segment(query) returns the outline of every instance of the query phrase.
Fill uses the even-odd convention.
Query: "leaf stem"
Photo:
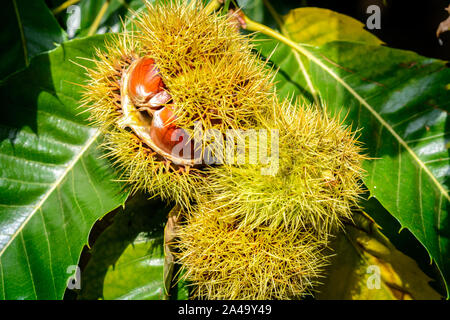
[[[223,4],[223,0],[211,0],[207,5],[205,8],[205,10],[208,14],[213,13],[213,12],[218,10]]]
[[[15,0],[13,0],[13,3],[19,28],[21,38],[22,48],[23,49],[25,65],[27,66],[29,65],[28,52],[27,45],[25,37],[24,30],[22,22],[18,8],[17,3]]]
[[[294,54],[301,68],[316,103],[319,107],[321,105],[317,96],[317,93],[312,83],[307,75],[306,71],[300,57],[297,55],[300,53],[312,61],[321,66],[324,64],[317,58],[308,51],[287,37],[268,27],[262,24],[256,22],[244,15],[243,18],[245,23],[243,27],[244,28],[250,31],[255,31],[269,36],[278,40],[288,46],[294,50]]]
[[[103,4],[99,12],[94,21],[89,29],[88,34],[88,36],[91,36],[96,33],[97,30],[103,17],[105,14],[110,4],[110,0],[106,0]]]
[[[66,1],[56,8],[52,10],[53,15],[56,15],[60,13],[70,6],[75,4],[79,2],[81,0],[69,0],[67,1]]]
[[[302,62],[301,58],[296,50],[294,50],[294,55],[305,79],[313,97],[315,104],[323,109],[319,99],[317,91],[312,82],[309,74],[308,74],[303,62]],[[268,0],[263,0],[264,5],[269,11],[272,16],[275,20],[279,27],[282,34],[286,34],[287,37],[289,37],[289,33],[284,26],[283,20],[273,7]]]
[[[255,31],[269,36],[276,39],[302,54],[311,60],[318,61],[318,59],[313,55],[295,42],[274,30],[264,25],[254,21],[244,15],[243,18],[245,22],[244,28],[250,31]]]

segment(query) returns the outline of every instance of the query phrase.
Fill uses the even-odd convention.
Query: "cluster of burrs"
[[[105,135],[105,148],[121,175],[133,188],[175,203],[180,208],[181,222],[176,231],[177,237],[172,246],[177,262],[182,265],[182,275],[194,288],[192,297],[212,299],[283,299],[300,298],[311,292],[328,260],[324,251],[333,232],[346,219],[350,219],[361,191],[360,177],[362,156],[353,132],[315,107],[277,99],[273,80],[275,74],[255,52],[250,37],[239,32],[233,17],[209,12],[198,0],[185,3],[173,1],[165,4],[147,4],[147,10],[133,21],[133,30],[115,35],[107,42],[104,50],[98,50],[94,68],[88,69],[89,82],[85,85],[84,104],[90,111],[92,120]],[[226,146],[233,150],[244,142],[243,154],[264,150],[277,164],[269,170],[262,170],[267,162],[252,161],[245,156],[238,162],[239,154],[219,158],[220,148],[212,150],[211,145]],[[253,145],[245,144],[247,133],[259,133]],[[201,161],[208,152],[220,160],[212,163]]]

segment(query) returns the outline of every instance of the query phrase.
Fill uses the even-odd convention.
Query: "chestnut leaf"
[[[98,130],[88,124],[86,113],[82,113],[78,106],[81,96],[79,84],[83,83],[85,70],[72,61],[89,66],[89,61],[78,59],[93,57],[94,48],[104,46],[105,35],[66,42],[54,50],[34,58],[28,68],[8,78],[0,87],[4,107],[0,125],[0,299],[62,299],[69,277],[73,275],[83,247],[88,241],[89,232],[94,222],[115,208],[123,204],[128,195],[122,184],[116,181],[118,177],[98,146],[102,139]]]
[[[317,101],[326,108],[327,112],[345,117],[345,123],[360,131],[360,138],[372,160],[365,161],[364,166],[367,173],[362,179],[372,195],[399,221],[402,228],[407,228],[424,246],[442,274],[447,288],[450,281],[450,226],[448,213],[450,204],[449,187],[450,168],[449,159],[449,131],[450,91],[447,86],[450,81],[450,71],[445,61],[424,57],[410,51],[394,49],[368,42],[341,40],[338,33],[319,46],[310,41],[313,37],[302,32],[302,19],[292,19],[288,16],[281,18],[281,33],[299,43],[305,55],[271,38],[260,35],[256,44],[263,56],[270,56],[270,61],[279,71],[276,79],[279,95],[285,97],[299,96],[311,102]],[[322,25],[318,22],[309,25],[308,32]],[[295,10],[289,14],[297,14],[307,8]],[[284,20],[291,22],[283,25]]]

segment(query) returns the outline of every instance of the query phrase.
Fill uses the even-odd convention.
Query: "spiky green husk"
[[[319,240],[311,233],[305,230],[289,231],[282,227],[275,229],[261,225],[253,229],[247,228],[237,228],[236,220],[220,219],[222,212],[208,207],[201,206],[195,214],[188,217],[186,223],[180,227],[177,233],[179,239],[175,244],[177,261],[182,264],[182,277],[195,286],[192,298],[209,299],[297,299],[310,294],[313,287],[318,281],[322,269],[327,263],[327,258],[322,251],[326,244],[323,240]]]
[[[293,230],[312,227],[320,235],[325,237],[345,219],[351,219],[351,211],[357,207],[357,201],[362,191],[360,178],[362,173],[361,162],[364,158],[354,132],[344,126],[338,121],[327,116],[313,107],[293,105],[286,102],[282,104],[274,102],[271,114],[260,121],[263,127],[279,129],[279,169],[275,175],[261,175],[261,165],[225,165],[208,169],[208,187],[202,191],[204,201],[227,209],[221,214],[224,219],[236,218],[241,226],[254,228],[260,225],[267,225],[274,229],[283,225]]]
[[[107,133],[112,127],[117,127],[117,121],[122,116],[121,105],[121,96],[120,87],[122,74],[137,57],[143,54],[138,42],[134,38],[133,34],[129,33],[113,34],[110,39],[106,41],[104,50],[96,49],[96,59],[92,61],[95,66],[86,70],[88,82],[82,87],[84,88],[81,108],[83,108],[90,113],[90,119],[93,125],[97,126],[103,133]]]
[[[176,2],[155,5],[147,3],[147,13],[138,16],[132,32],[127,32],[113,36],[106,44],[104,51],[97,51],[94,68],[87,70],[89,82],[85,85],[83,105],[89,109],[92,122],[102,130],[106,137],[106,146],[117,167],[122,168],[122,179],[131,183],[133,190],[144,190],[153,195],[159,195],[166,199],[175,201],[181,205],[189,205],[189,199],[196,198],[202,174],[199,170],[177,166],[153,151],[148,144],[136,141],[136,132],[118,125],[118,121],[123,118],[121,107],[121,94],[120,90],[122,75],[137,57],[148,56],[154,59],[168,91],[172,97],[173,108],[177,117],[177,125],[189,131],[198,120],[202,123],[204,129],[213,128],[248,128],[255,124],[256,114],[261,113],[270,106],[273,75],[253,53],[247,37],[240,34],[230,19],[224,16],[210,15],[197,0],[188,4]]]
[[[158,196],[163,200],[172,201],[184,208],[190,208],[192,200],[200,197],[199,190],[201,190],[200,186],[204,181],[203,173],[195,168],[187,168],[181,167],[177,169],[173,169],[173,164],[163,159],[155,152],[143,145],[143,142],[132,133],[125,130],[115,129],[110,129],[106,135],[104,146],[107,151],[107,156],[111,158],[115,167],[120,170],[120,179],[127,182],[133,187],[132,191],[142,190],[146,191],[153,197]]]
[[[197,200],[198,208],[187,215],[187,222],[178,232],[178,260],[186,271],[185,276],[197,287],[194,296],[212,299],[277,299],[298,298],[308,293],[326,261],[321,251],[326,245],[328,235],[342,220],[351,218],[351,212],[361,191],[359,179],[361,172],[361,151],[351,130],[309,107],[297,109],[288,104],[280,104],[275,97],[272,82],[273,74],[253,52],[247,37],[238,33],[229,17],[209,15],[196,0],[189,5],[174,2],[164,5],[147,5],[148,13],[138,17],[134,32],[113,36],[104,52],[97,51],[96,66],[88,71],[89,82],[85,86],[84,105],[90,109],[92,121],[105,133],[105,145],[116,166],[121,169],[123,180],[130,182],[134,190],[144,190],[153,195],[177,202],[187,212],[192,211],[191,200]],[[193,168],[176,165],[156,152],[132,130],[117,125],[122,117],[120,89],[122,76],[133,61],[142,56],[149,56],[155,60],[167,90],[173,98],[171,103],[177,117],[177,125],[185,129],[191,129],[196,121],[201,121],[204,130],[217,127],[223,133],[228,129],[278,129],[280,133],[279,150],[279,170],[275,176],[261,174],[261,165],[225,165],[207,168]]]
[[[138,38],[145,51],[155,59],[164,81],[176,105],[175,112],[178,124],[185,129],[190,129],[195,121],[201,122],[204,128],[216,128],[224,131],[230,128],[240,129],[251,128],[255,125],[255,115],[264,113],[270,107],[274,73],[269,70],[259,57],[252,52],[253,47],[248,36],[241,34],[231,18],[227,16],[221,16],[207,12],[199,1],[193,1],[188,5],[180,5],[175,1],[165,6],[146,4],[149,14],[140,16],[136,21],[139,31]]]
[[[132,131],[127,128],[118,127],[118,121],[122,118],[120,85],[122,74],[137,57],[145,55],[135,38],[133,34],[124,33],[115,35],[105,45],[106,51],[97,51],[97,57],[94,68],[88,70],[88,82],[85,86],[84,97],[82,106],[88,109],[92,123],[100,129],[105,136],[103,146],[107,151],[106,156],[111,158],[115,166],[121,172],[120,179],[127,182],[132,186],[131,192],[142,190],[147,192],[152,196],[159,196],[163,199],[175,202],[187,208],[190,204],[190,199],[198,192],[197,184],[202,181],[197,170],[174,167],[170,162],[160,156],[139,139]]]

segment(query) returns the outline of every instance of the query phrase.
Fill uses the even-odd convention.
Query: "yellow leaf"
[[[348,16],[326,9],[310,7],[293,9],[283,17],[283,29],[289,33],[289,37],[294,41],[306,44],[320,46],[328,42],[335,41],[341,41],[362,42],[367,44],[378,45],[384,43],[371,33],[364,29],[364,24],[357,20]]]
[[[355,219],[355,225],[347,225],[345,231],[338,235],[333,244],[336,255],[332,258],[327,275],[322,286],[317,290],[321,291],[315,295],[317,299],[373,300],[408,300],[412,299],[425,300],[443,299],[428,283],[432,280],[422,272],[415,261],[398,250],[394,246],[379,230],[374,223],[365,217],[358,215]]]

